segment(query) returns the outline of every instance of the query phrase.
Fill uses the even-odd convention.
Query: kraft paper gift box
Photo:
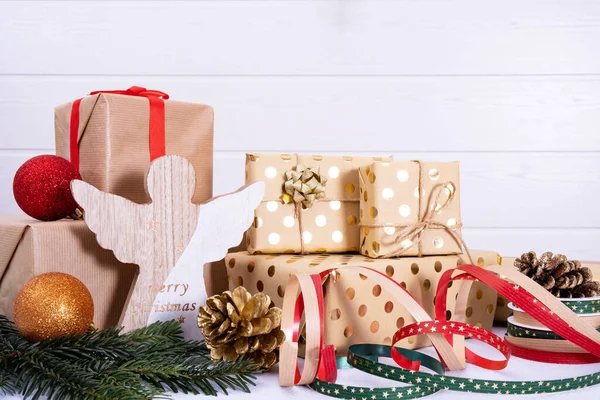
[[[458,162],[395,161],[387,163],[373,163],[359,168],[360,191],[360,254],[375,258],[384,258],[400,256],[458,254],[462,253],[461,246],[460,185]]]
[[[241,285],[252,293],[262,292],[268,295],[277,307],[281,307],[288,279],[291,273],[315,274],[331,268],[339,268],[339,278],[335,283],[329,278],[325,291],[325,343],[335,345],[338,355],[344,355],[351,344],[362,343],[390,344],[394,333],[401,327],[415,321],[396,300],[379,286],[354,271],[344,271],[344,265],[362,265],[385,273],[408,290],[430,315],[434,316],[435,292],[440,278],[444,271],[462,264],[467,259],[457,255],[415,257],[406,257],[391,259],[371,259],[358,254],[268,255],[251,255],[246,252],[229,253],[225,260],[231,289]],[[497,299],[497,292],[475,281],[472,286],[466,311],[467,322],[491,330]],[[471,251],[473,259],[479,266],[496,265],[501,261],[499,255],[492,251]],[[400,347],[417,348],[431,344],[424,335],[401,340]],[[455,282],[449,289],[447,309],[447,317],[451,318],[454,308],[455,300],[460,284]]]
[[[146,176],[151,160],[159,156],[173,154],[187,158],[195,168],[197,185],[193,198],[193,203],[201,203],[212,197],[213,135],[213,110],[210,106],[160,99],[164,93],[133,87],[125,91],[110,91],[119,93],[97,93],[57,107],[55,111],[55,130],[56,154],[79,164],[79,169],[83,179],[101,190],[122,196],[138,203],[147,203],[151,201],[145,190]]]
[[[124,264],[117,260],[112,251],[101,248],[97,243],[95,234],[89,230],[84,221],[63,220],[51,222],[44,222],[32,220],[25,216],[0,216],[0,313],[12,318],[12,304],[21,287],[33,277],[48,272],[61,272],[70,274],[82,281],[91,292],[94,303],[94,322],[97,328],[102,329],[118,325],[126,300],[138,273],[138,266],[134,264]],[[209,296],[227,290],[227,278],[223,260],[217,262],[206,264],[204,272],[205,286]]]
[[[116,259],[112,251],[103,249],[97,244],[95,235],[88,228],[84,221],[64,220],[49,222],[34,221],[24,216],[0,216],[0,314],[4,314],[12,319],[12,304],[21,287],[33,277],[48,272],[61,272],[70,274],[82,281],[91,292],[94,303],[94,324],[101,329],[117,325],[132,284],[137,274],[138,266],[131,264],[123,264]]]
[[[358,251],[359,241],[358,215],[359,207],[359,195],[358,168],[379,161],[389,162],[390,158],[372,157],[330,156],[277,154],[246,154],[246,183],[261,181],[266,182],[266,189],[263,201],[256,210],[254,223],[247,233],[247,248],[250,253],[316,253],[325,252],[336,253]],[[325,182],[322,193],[315,195],[314,203],[308,207],[292,200],[286,204],[282,198],[288,176],[295,173],[300,175],[298,168],[306,167],[319,174]],[[308,189],[309,182],[304,188]]]

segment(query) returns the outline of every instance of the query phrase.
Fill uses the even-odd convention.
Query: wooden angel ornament
[[[252,223],[255,209],[262,200],[265,188],[263,181],[245,186],[233,193],[214,198],[201,205],[192,204],[191,200],[195,187],[195,174],[192,166],[185,158],[173,155],[158,158],[151,164],[147,180],[147,190],[153,202],[146,204],[137,204],[119,196],[103,192],[80,180],[72,180],[71,187],[74,198],[84,210],[84,219],[90,229],[94,232],[101,247],[112,250],[121,262],[138,264],[139,272],[131,290],[119,323],[129,332],[156,320],[181,319],[187,338],[197,338],[201,336],[195,321],[199,306],[203,305],[207,297],[203,275],[204,264],[222,259],[230,248],[239,244],[245,231]]]

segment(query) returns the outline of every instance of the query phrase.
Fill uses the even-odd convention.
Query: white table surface
[[[494,380],[513,381],[558,379],[578,376],[600,371],[600,363],[584,365],[563,365],[539,363],[512,357],[504,370],[498,371],[489,371],[470,365],[464,371],[452,372],[447,375]],[[272,399],[281,398],[300,398],[304,400],[326,400],[330,397],[319,394],[307,387],[281,388],[278,383],[277,367],[270,372],[258,376],[257,386],[253,387],[251,393],[230,392],[229,396],[220,395],[220,397],[232,400],[248,400],[252,398]],[[522,397],[526,399],[595,400],[600,400],[600,385],[583,389],[553,394],[543,394],[522,396],[466,393],[445,391],[435,393],[424,398],[435,400],[473,399],[495,399],[502,400]],[[337,382],[341,384],[370,387],[402,386],[403,384],[370,375],[356,370],[349,369],[339,371]],[[480,343],[469,340],[467,345],[482,355],[492,358],[502,357],[497,352]],[[177,400],[198,398],[192,395],[173,394],[172,398]],[[504,335],[505,328],[495,328],[494,332],[499,335]],[[431,348],[419,350],[430,355],[435,355]],[[18,396],[7,396],[6,400],[15,400],[22,398]]]

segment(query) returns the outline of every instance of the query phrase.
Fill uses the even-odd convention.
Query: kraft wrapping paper
[[[399,234],[404,228],[418,223],[425,212],[432,189],[437,185],[448,182],[453,182],[454,194],[452,200],[435,214],[433,220],[448,226],[460,237],[461,231],[459,162],[422,162],[420,171],[419,163],[412,161],[395,161],[388,163],[375,163],[359,168],[360,180],[360,217],[361,225],[360,236],[360,254],[375,258],[386,257],[404,247],[407,247],[401,256],[412,256],[419,255],[419,247],[416,239],[409,242],[402,240]],[[421,255],[462,254],[460,246],[446,230],[438,228],[428,228],[423,233],[421,243]],[[439,199],[442,204],[448,200],[449,190],[443,189]],[[420,173],[422,177],[421,186],[423,190],[419,191],[419,177]],[[433,198],[429,204],[440,207]],[[390,225],[385,227],[374,227],[369,225]]]
[[[280,255],[252,255],[245,252],[229,253],[225,259],[230,289],[243,286],[252,293],[263,292],[271,298],[276,306],[281,307],[287,281],[291,273],[314,273],[333,268],[341,268],[337,282],[328,279],[325,291],[325,343],[335,345],[338,355],[345,355],[350,344],[361,343],[391,344],[391,338],[399,327],[415,322],[406,310],[376,284],[351,271],[344,272],[343,267],[347,265],[362,265],[381,271],[407,288],[414,297],[420,302],[430,315],[434,318],[434,297],[438,281],[443,272],[465,262],[459,255],[415,257],[406,257],[391,259],[373,259],[356,254]],[[497,302],[497,292],[475,282],[471,288],[466,316],[469,323],[491,329]],[[501,257],[494,251],[472,251],[473,259],[481,266],[497,264]],[[406,348],[420,348],[430,344],[425,335],[401,340],[400,345]],[[448,313],[452,315],[459,283],[449,288]]]
[[[133,281],[137,275],[138,267],[133,264],[123,264],[116,259],[111,251],[103,249],[97,244],[95,235],[90,231],[84,221],[63,220],[51,222],[43,222],[31,220],[24,216],[0,216],[0,313],[12,318],[12,304],[21,287],[33,277],[48,272],[61,272],[70,274],[82,281],[91,292],[94,303],[94,322],[97,327],[103,329],[117,324]]]
[[[149,138],[149,110],[148,99],[141,97],[110,94],[103,93],[83,98],[80,108],[79,140],[80,170],[83,180],[95,186],[100,190],[119,195],[138,203],[147,203],[151,200],[145,190],[146,176],[150,165]],[[175,154],[187,158],[195,168],[197,185],[193,198],[193,203],[201,203],[212,197],[213,161],[213,110],[210,106],[169,100],[165,100],[165,123],[166,155]],[[56,155],[70,159],[70,141],[69,132],[72,102],[55,107],[55,129]]]
[[[117,325],[133,283],[137,276],[138,266],[134,264],[124,264],[117,260],[112,251],[101,248],[97,243],[95,234],[91,232],[83,220],[75,221],[66,219],[52,222],[33,221],[26,216],[5,216],[0,216],[0,313],[12,318],[12,305],[15,297],[23,285],[33,277],[48,272],[61,272],[71,274],[83,282],[92,294],[95,309],[94,320],[96,327],[102,329]],[[227,290],[227,278],[223,260],[217,262],[205,264],[204,279],[208,296]],[[182,294],[190,285],[165,285],[157,290],[165,296],[175,305],[183,302]]]
[[[305,253],[327,253],[358,252],[359,242],[359,191],[358,168],[375,162],[389,162],[390,158],[372,157],[328,156],[284,154],[246,154],[246,183],[265,180],[266,188],[264,199],[255,212],[255,221],[247,234],[247,248],[251,254],[268,253],[298,253],[302,252],[301,231],[303,236]],[[324,198],[317,200],[312,207],[301,211],[299,216],[295,215],[296,208],[294,203],[284,204],[281,198],[286,171],[293,169],[299,164],[309,167],[319,168],[320,174],[327,178]],[[302,229],[299,228],[299,218],[302,222]]]

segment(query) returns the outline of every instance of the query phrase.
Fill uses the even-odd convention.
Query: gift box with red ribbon
[[[213,110],[210,106],[169,100],[167,93],[135,86],[125,90],[95,91],[84,97],[55,108],[55,135],[57,155],[69,159],[79,170],[84,180],[101,190],[122,196],[138,203],[147,203],[151,201],[145,190],[146,177],[151,161],[160,156],[174,154],[187,158],[195,169],[197,181],[193,201],[199,203],[212,197],[213,139]]]

